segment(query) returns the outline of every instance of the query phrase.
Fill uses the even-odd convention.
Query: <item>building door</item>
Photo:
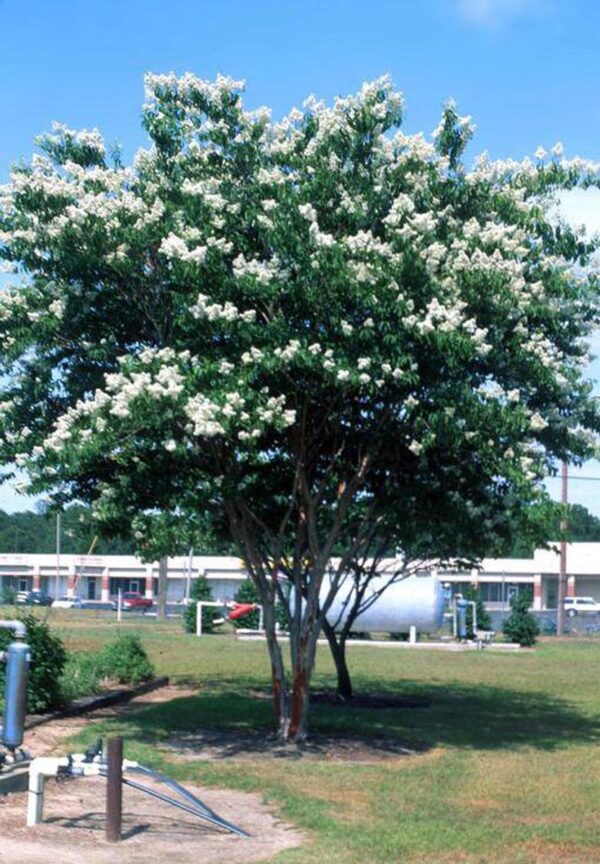
[[[129,588],[128,590],[134,593],[139,593],[139,580],[129,580]]]
[[[515,585],[507,585],[507,602],[509,606],[513,603],[512,602],[518,594],[518,587]]]
[[[546,609],[558,609],[558,580],[551,579],[553,580],[547,580],[546,593]]]
[[[96,579],[88,577],[88,600],[96,600]]]

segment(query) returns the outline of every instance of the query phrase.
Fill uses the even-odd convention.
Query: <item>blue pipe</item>
[[[3,725],[1,739],[3,744],[10,749],[16,749],[21,746],[23,740],[27,701],[28,670],[30,658],[30,649],[26,643],[18,641],[10,644],[5,654],[6,660],[5,698]]]

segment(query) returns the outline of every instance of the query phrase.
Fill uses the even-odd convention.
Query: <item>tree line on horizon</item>
[[[56,514],[41,507],[37,512],[29,511],[9,513],[0,510],[0,554],[50,554],[56,552]],[[135,555],[135,542],[131,536],[109,537],[97,534],[89,506],[74,504],[61,512],[60,537],[60,547],[63,554],[86,554],[92,549],[95,555]],[[567,541],[572,542],[600,542],[600,518],[596,517],[585,506],[574,504],[569,506]],[[200,544],[197,549],[198,553],[227,555],[232,554],[231,545],[222,543],[213,538]],[[534,549],[518,539],[506,552],[506,557],[530,557]],[[560,539],[560,515],[558,511],[553,519],[553,529],[547,532],[551,539]],[[189,549],[183,548],[174,552],[186,553]]]

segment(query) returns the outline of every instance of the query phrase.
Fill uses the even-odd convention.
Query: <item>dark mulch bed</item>
[[[311,690],[310,697],[311,704],[320,704],[347,709],[402,709],[425,708],[431,707],[431,700],[428,696],[412,695],[397,695],[382,693],[377,694],[359,693],[355,694],[351,700],[343,700],[334,691],[324,690]],[[268,700],[272,700],[272,693],[267,690],[252,690],[251,695],[256,698]]]
[[[222,760],[226,759],[245,760],[261,758],[297,760],[304,759],[332,760],[350,762],[379,762],[389,759],[416,755],[430,749],[425,745],[407,744],[394,738],[353,736],[345,734],[327,734],[312,732],[309,740],[300,744],[279,744],[272,735],[267,735],[264,731],[203,729],[188,735],[182,735],[164,742],[160,747],[186,760]]]
[[[336,707],[364,709],[396,709],[427,708],[431,706],[431,698],[417,695],[412,696],[408,695],[399,696],[388,694],[370,694],[358,693],[349,701],[342,700],[337,694],[330,691],[313,691],[311,695],[311,703],[331,705]]]

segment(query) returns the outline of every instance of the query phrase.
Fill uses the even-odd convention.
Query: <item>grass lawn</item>
[[[181,634],[179,622],[159,623],[139,618],[121,623],[120,632],[138,632],[159,672],[198,689],[195,695],[147,708],[117,723],[90,723],[83,737],[88,744],[99,735],[123,733],[128,755],[168,771],[181,780],[261,792],[267,800],[277,801],[281,814],[307,832],[310,840],[301,848],[278,855],[277,864],[355,864],[401,862],[432,864],[490,862],[600,862],[600,640],[545,641],[533,651],[520,654],[449,653],[352,647],[349,657],[357,691],[429,697],[430,707],[375,710],[314,706],[312,728],[325,733],[336,731],[391,737],[425,748],[422,754],[367,764],[254,758],[248,761],[169,761],[170,756],[153,745],[199,726],[234,729],[270,727],[270,704],[254,692],[268,686],[266,648],[260,643],[242,644],[223,635],[198,638]],[[116,635],[117,625],[104,614],[50,611],[49,620],[71,648],[94,649]],[[325,649],[320,649],[315,680],[317,688],[334,687],[333,668]]]

